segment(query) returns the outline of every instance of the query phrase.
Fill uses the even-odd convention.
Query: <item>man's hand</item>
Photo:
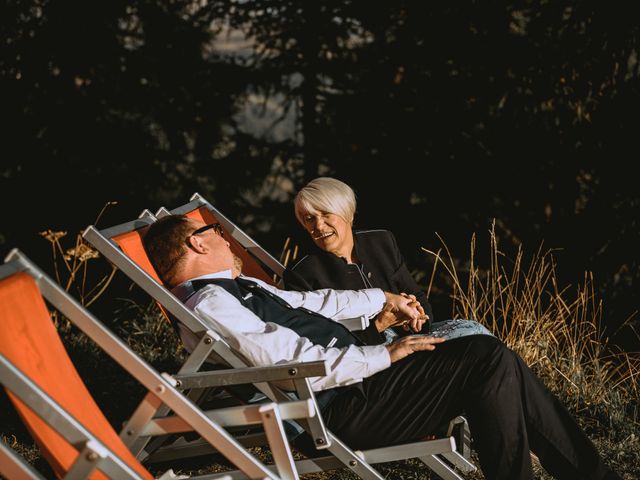
[[[431,351],[435,350],[437,344],[444,342],[445,338],[424,336],[406,336],[386,346],[388,350],[392,363],[402,359],[418,351]]]

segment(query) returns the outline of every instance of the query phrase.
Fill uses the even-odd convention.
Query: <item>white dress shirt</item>
[[[326,361],[330,371],[327,376],[310,378],[313,390],[317,391],[356,383],[390,366],[390,356],[385,346],[350,346],[342,348],[324,347],[313,343],[290,329],[271,322],[264,322],[250,310],[244,307],[237,298],[218,285],[208,284],[187,300],[185,305],[194,311],[206,325],[224,338],[234,350],[242,355],[252,366],[267,366],[308,361]],[[327,289],[305,292],[280,290],[256,278],[242,277],[253,281],[283,299],[293,307],[303,307],[336,321],[362,316],[371,319],[383,309],[385,299],[383,291],[375,288],[355,291],[346,290],[342,291]],[[189,352],[194,348],[198,340],[193,333],[181,327],[183,343]],[[200,276],[196,279],[217,278],[232,278],[231,270]]]

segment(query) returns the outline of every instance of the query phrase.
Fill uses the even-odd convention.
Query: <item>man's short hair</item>
[[[172,281],[175,269],[184,255],[188,247],[186,241],[193,229],[188,217],[181,215],[169,215],[159,219],[149,226],[143,238],[143,245],[151,263],[155,269],[163,283],[170,288],[174,286]]]
[[[339,180],[329,177],[318,177],[310,182],[298,192],[294,200],[294,206],[296,217],[300,223],[304,225],[303,218],[304,213],[316,211],[332,213],[338,215],[351,224],[352,224],[356,209],[356,201],[355,194],[351,187]]]

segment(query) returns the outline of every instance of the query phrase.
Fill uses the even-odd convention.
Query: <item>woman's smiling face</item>
[[[333,253],[338,256],[349,258],[353,247],[353,235],[350,223],[340,216],[334,213],[317,211],[308,211],[301,214],[302,223],[305,229],[309,234],[316,245],[323,250]]]

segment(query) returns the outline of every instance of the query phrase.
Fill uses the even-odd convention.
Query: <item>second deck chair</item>
[[[246,368],[246,364],[241,359],[216,332],[210,331],[196,315],[188,309],[160,283],[147,258],[141,240],[144,230],[155,220],[155,216],[145,210],[139,219],[102,230],[89,226],[83,234],[84,238],[159,303],[173,318],[178,320],[177,329],[187,328],[202,339],[186,361],[196,369],[182,369],[179,378],[187,385],[196,385],[190,378],[199,378],[198,368],[208,359],[215,356],[218,361],[236,369]],[[444,479],[462,479],[451,464],[464,472],[475,471],[476,467],[468,460],[469,435],[465,420],[459,416],[451,422],[447,437],[428,441],[393,446],[361,452],[353,451],[325,428],[322,418],[319,414],[303,422],[317,449],[327,449],[329,455],[296,462],[296,468],[300,474],[347,467],[362,478],[379,479],[384,478],[371,464],[414,458],[419,458],[432,470]],[[243,258],[243,272],[273,282],[273,278],[264,272],[257,275],[265,264],[272,272],[281,275],[283,268],[276,260],[261,249],[247,235],[200,196],[196,193],[190,202],[169,212],[165,208],[158,211],[158,217],[169,213],[182,214],[201,219],[206,223],[221,223],[230,236],[226,236],[235,254]],[[282,401],[288,398],[287,394],[267,383],[272,378],[255,376],[255,385],[271,400]],[[295,381],[298,398],[312,400],[318,412],[314,395],[306,378],[299,377]],[[362,319],[355,319],[352,329],[363,328]],[[208,382],[203,377],[198,386],[208,386]]]
[[[148,390],[149,408],[162,404],[168,405],[174,414],[160,421],[146,424],[149,436],[170,432],[195,431],[250,478],[280,478],[273,471],[259,461],[223,429],[222,425],[263,423],[281,478],[298,478],[284,433],[278,407],[273,403],[267,405],[227,409],[223,411],[203,412],[175,388],[176,381],[166,374],[160,375],[130,349],[19,251],[13,249],[0,269],[0,382],[58,478],[153,478],[149,471],[137,460],[111,426],[93,399],[66,352],[46,305],[45,300],[88,336],[105,352]],[[38,474],[3,444],[0,453],[0,472],[8,478],[39,478]],[[232,478],[224,474],[207,476],[207,478]],[[170,470],[160,478],[176,478]]]

